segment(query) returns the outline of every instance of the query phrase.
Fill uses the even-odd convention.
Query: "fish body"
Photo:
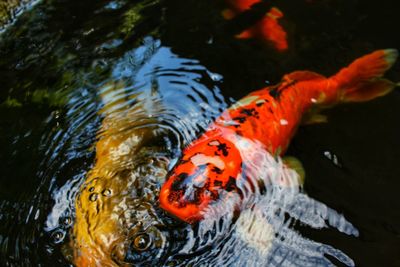
[[[159,230],[158,226],[164,224],[154,208],[156,200],[152,193],[157,193],[158,188],[157,183],[165,177],[168,162],[164,160],[165,154],[160,148],[148,146],[149,139],[154,139],[154,129],[137,127],[119,132],[117,128],[126,121],[117,121],[117,125],[109,125],[110,128],[106,129],[108,120],[103,123],[104,132],[96,146],[96,163],[88,174],[86,179],[78,194],[75,207],[75,221],[72,233],[71,244],[73,262],[75,266],[126,266],[139,263],[144,264],[143,259],[154,260],[158,255],[153,255],[152,250],[160,252],[165,245],[165,233]],[[135,245],[136,240],[146,239],[151,238],[152,242],[147,251],[140,254],[141,249]],[[129,260],[130,255],[140,255]]]
[[[262,18],[253,25],[247,29],[235,36],[240,39],[257,38],[266,42],[274,47],[278,51],[283,52],[287,50],[288,48],[287,34],[285,30],[281,25],[279,21],[284,15],[282,11],[276,7],[272,7]],[[243,12],[250,9],[254,5],[261,2],[263,2],[259,0],[228,0],[226,1],[230,8],[223,10],[223,16],[227,19],[231,19]]]
[[[95,147],[96,155],[95,163],[87,174],[84,182],[79,189],[75,204],[75,221],[72,231],[68,250],[65,248],[65,256],[71,260],[75,266],[81,267],[92,266],[108,267],[137,265],[144,266],[149,266],[163,260],[164,254],[168,246],[169,234],[173,232],[169,227],[169,221],[158,215],[157,198],[159,189],[166,176],[169,162],[169,153],[160,143],[166,135],[163,130],[155,126],[157,122],[154,118],[147,115],[153,112],[146,109],[159,107],[156,103],[152,107],[143,101],[135,105],[123,105],[125,100],[110,98],[109,95],[115,95],[127,86],[121,82],[106,83],[100,90],[104,106],[98,113],[104,118],[97,136],[98,140]]]
[[[244,162],[244,157],[253,164],[257,164],[257,158],[243,155],[243,151],[248,151],[259,149],[246,140],[256,141],[267,151],[275,156],[282,156],[287,148],[300,123],[305,119],[309,122],[319,122],[324,121],[324,117],[315,111],[342,102],[354,102],[367,101],[386,94],[397,85],[392,82],[381,77],[396,61],[398,54],[397,50],[389,49],[376,51],[358,59],[335,75],[328,78],[310,71],[297,71],[284,76],[281,82],[274,86],[270,86],[254,92],[243,98],[224,112],[208,128],[200,137],[184,149],[182,157],[174,168],[161,189],[159,198],[161,207],[168,212],[184,221],[191,223],[202,219],[204,211],[210,204],[216,201],[221,201],[221,192],[228,193],[232,191],[238,191],[237,184],[240,179],[244,179],[243,169],[249,162]]]

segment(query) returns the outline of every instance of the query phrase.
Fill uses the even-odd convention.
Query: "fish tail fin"
[[[384,50],[379,50],[359,58],[353,62],[347,67],[342,69],[335,75],[330,78],[332,80],[336,82],[339,95],[338,102],[361,102],[370,100],[378,97],[383,96],[392,91],[395,87],[400,85],[383,78],[382,77],[387,70],[390,69],[395,62],[398,56],[398,51],[395,49],[386,49]]]

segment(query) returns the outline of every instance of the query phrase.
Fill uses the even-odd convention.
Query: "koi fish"
[[[240,39],[257,38],[265,41],[273,46],[278,51],[282,52],[288,49],[287,34],[283,27],[279,24],[278,20],[284,16],[283,12],[276,7],[272,7],[265,15],[264,17],[257,22],[252,26],[239,34],[236,37]],[[259,0],[226,0],[230,7],[229,9],[225,9],[222,14],[225,19],[232,19],[237,15],[251,8],[253,5],[262,2]]]
[[[75,204],[75,221],[71,234],[71,239],[68,247],[63,250],[66,258],[71,260],[75,266],[105,266],[109,267],[135,265],[150,265],[161,260],[169,245],[166,241],[173,232],[174,227],[169,227],[168,221],[158,215],[157,196],[159,189],[167,174],[169,159],[167,150],[159,144],[162,136],[162,130],[155,127],[156,120],[146,116],[145,103],[132,106],[122,104],[127,100],[110,98],[109,94],[115,96],[115,92],[121,92],[126,86],[122,83],[118,82],[106,85],[100,91],[108,92],[101,96],[105,105],[99,113],[104,116],[96,145],[96,160],[94,165],[88,173],[84,182],[79,190]]]
[[[301,122],[313,123],[326,121],[326,117],[317,112],[323,109],[340,103],[368,101],[387,94],[399,85],[381,77],[393,65],[398,56],[398,51],[394,49],[387,49],[373,52],[358,59],[331,77],[326,77],[310,71],[296,71],[282,77],[281,82],[273,86],[269,86],[254,92],[243,98],[224,112],[208,128],[200,137],[183,150],[182,156],[161,188],[159,198],[160,206],[172,215],[186,222],[191,223],[201,220],[206,209],[213,203],[223,200],[221,192],[237,192],[240,179],[244,179],[243,170],[250,164],[257,164],[257,158],[242,154],[246,145],[246,151],[251,151],[260,147],[248,147],[249,143],[242,140],[255,140],[262,145],[263,149],[275,156],[283,156],[292,138]]]

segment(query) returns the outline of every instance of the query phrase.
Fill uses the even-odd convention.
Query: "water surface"
[[[396,1],[304,1],[280,1],[279,6],[285,14],[284,24],[289,32],[289,52],[281,54],[255,40],[237,40],[233,34],[244,25],[232,25],[221,18],[224,1],[97,1],[49,1],[41,2],[22,14],[0,37],[0,143],[2,148],[0,155],[0,262],[6,266],[68,265],[64,252],[74,220],[74,203],[77,192],[94,162],[93,146],[105,115],[101,111],[106,105],[112,114],[141,105],[139,116],[156,116],[160,127],[165,130],[164,146],[171,152],[167,155],[172,162],[178,157],[181,149],[191,141],[228,106],[248,93],[269,83],[276,83],[283,74],[298,69],[309,69],[329,76],[357,57],[379,48],[400,48],[400,40],[394,29],[398,22]],[[251,258],[272,265],[316,266],[343,265],[370,266],[400,266],[400,221],[397,194],[399,167],[399,90],[387,96],[367,103],[340,106],[328,111],[329,123],[302,127],[293,141],[288,153],[299,158],[303,163],[307,173],[304,192],[273,192],[254,201],[261,213],[243,213],[232,227],[227,224],[217,225],[207,220],[195,229],[187,228],[185,243],[165,260],[177,264],[232,264],[233,258],[238,265],[251,264]],[[278,235],[267,254],[260,253],[246,235],[241,235],[241,222],[266,219]],[[398,62],[387,76],[393,80],[400,81],[400,66]],[[281,203],[270,204],[275,199],[284,199]],[[236,258],[238,247],[243,253]]]

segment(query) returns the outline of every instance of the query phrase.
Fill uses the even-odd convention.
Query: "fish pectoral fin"
[[[221,13],[223,18],[227,20],[230,20],[234,18],[236,14],[235,13],[233,10],[229,9],[224,9]]]
[[[296,81],[306,81],[319,79],[318,80],[326,79],[326,77],[320,74],[310,71],[294,71],[294,72],[287,74],[283,76],[282,80],[287,82]]]
[[[286,167],[295,171],[298,175],[299,181],[298,181],[300,186],[303,186],[305,179],[305,171],[301,162],[301,161],[296,158],[292,156],[286,156],[281,159]]]
[[[328,122],[328,119],[326,115],[324,115],[317,113],[311,113],[309,114],[304,116],[302,120],[302,125],[309,125],[313,124],[324,123]]]

